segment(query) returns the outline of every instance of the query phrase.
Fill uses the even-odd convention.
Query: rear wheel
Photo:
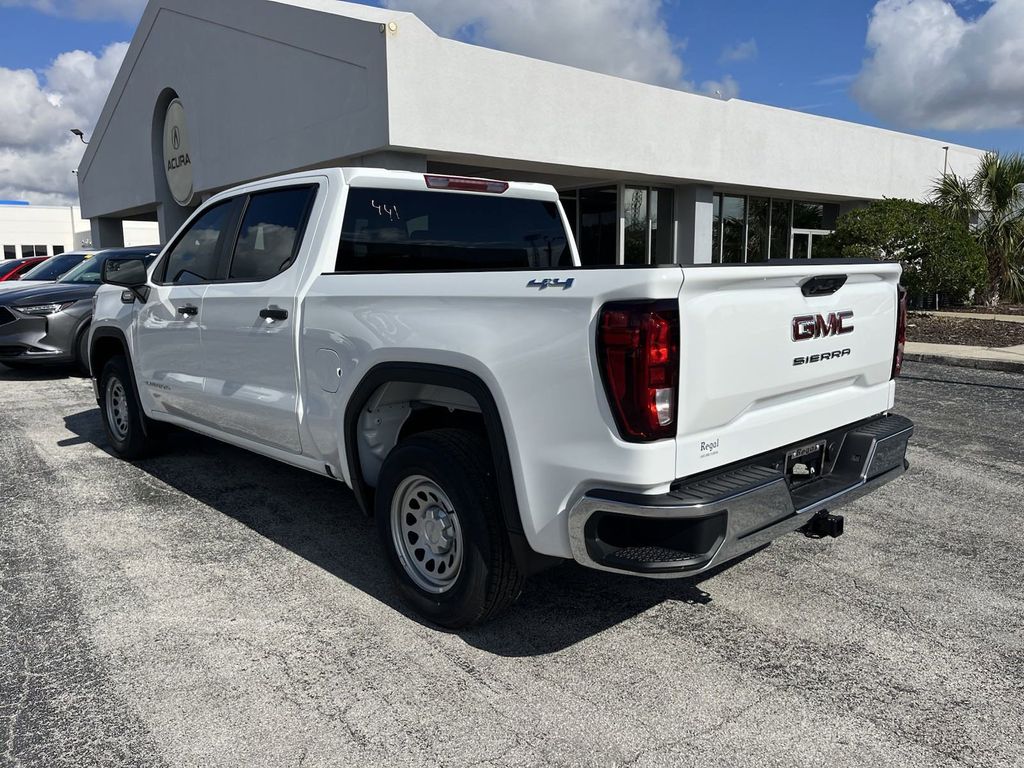
[[[523,579],[516,567],[500,512],[493,467],[485,440],[470,431],[443,429],[418,434],[397,445],[382,467],[376,495],[376,515],[380,537],[395,575],[397,587],[411,607],[430,621],[449,628],[459,628],[489,620],[511,604],[521,592]]]
[[[130,460],[140,458],[153,452],[156,442],[151,433],[153,424],[144,414],[138,401],[125,357],[118,355],[105,362],[99,382],[100,403],[104,424],[112,449],[119,457]]]

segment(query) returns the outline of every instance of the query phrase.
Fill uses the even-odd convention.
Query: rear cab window
[[[482,271],[487,270],[570,268],[574,266],[571,248],[557,204],[553,201],[453,192],[353,187],[349,190],[336,266],[338,272]]]

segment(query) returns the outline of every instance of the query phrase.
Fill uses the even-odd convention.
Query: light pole
[[[88,145],[89,142],[85,139],[84,134],[80,129],[75,128],[70,130],[70,132],[78,137],[82,142],[84,144]]]

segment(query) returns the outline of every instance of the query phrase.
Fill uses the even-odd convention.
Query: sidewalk
[[[936,363],[955,366],[1024,373],[1024,345],[1000,348],[915,342],[907,342],[905,346],[905,360]],[[961,316],[965,316],[960,313],[931,313]],[[995,316],[1000,320],[1008,320],[1010,316]],[[1011,322],[1024,322],[1024,318],[1014,318]],[[981,315],[985,320],[993,316]]]

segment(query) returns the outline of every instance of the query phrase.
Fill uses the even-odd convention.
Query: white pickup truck
[[[139,259],[108,260],[91,327],[90,356],[97,398],[113,450],[128,460],[153,449],[162,422],[177,425],[346,483],[377,524],[400,591],[418,612],[437,624],[458,628],[488,619],[517,598],[526,575],[567,558],[591,568],[650,577],[693,577],[799,528],[811,535],[839,535],[843,520],[828,511],[903,474],[911,422],[891,413],[906,324],[896,264],[793,261],[735,265],[582,268],[557,192],[550,186],[359,168],[319,170],[253,183],[219,194],[198,209],[148,269]]]

